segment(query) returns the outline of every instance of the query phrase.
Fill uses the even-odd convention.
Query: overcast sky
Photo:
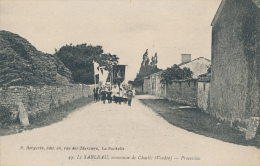
[[[0,0],[0,28],[18,34],[26,39],[39,50],[53,55],[55,48],[59,49],[61,46],[72,43],[73,45],[84,43],[103,46],[104,52],[118,55],[120,59],[120,64],[126,64],[129,68],[129,78],[133,80],[139,70],[143,55],[146,49],[148,49],[149,57],[153,56],[157,51],[158,57],[158,67],[164,69],[173,65],[181,63],[181,53],[192,53],[192,59],[200,57],[211,58],[211,22],[221,1],[222,0],[175,0],[167,1],[143,0],[139,1],[135,0],[128,1],[122,0],[105,1],[91,0],[81,0],[77,1],[67,0],[62,1],[54,0],[37,1],[37,0],[16,1],[12,0]]]

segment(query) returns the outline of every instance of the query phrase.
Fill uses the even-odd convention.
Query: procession
[[[93,91],[94,95],[94,102],[102,101],[104,105],[106,102],[109,104],[113,102],[117,104],[121,105],[121,103],[128,104],[128,106],[131,106],[132,101],[132,97],[133,99],[135,95],[135,88],[130,84],[128,84],[127,73],[127,65],[113,65],[109,68],[105,66],[99,66],[99,64],[93,60],[94,74],[94,87]]]
[[[128,104],[128,106],[131,106],[132,101],[132,97],[133,99],[135,95],[135,89],[131,89],[130,86],[122,87],[121,89],[118,85],[114,85],[111,87],[104,86],[102,87],[97,87],[93,89],[94,95],[94,101],[96,102],[100,101],[104,104],[105,104],[107,100],[108,105],[109,104],[113,102],[117,104],[122,104],[120,103]]]
[[[45,0],[0,0],[0,166],[107,166],[256,166],[260,166],[260,17],[260,0],[173,0],[167,1],[145,0],[111,1],[83,0],[75,1]]]

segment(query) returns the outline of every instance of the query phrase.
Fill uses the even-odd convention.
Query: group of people
[[[117,103],[121,104],[122,102],[124,103],[128,103],[128,106],[131,106],[132,101],[132,97],[133,99],[135,95],[135,90],[133,89],[132,91],[131,89],[119,88],[119,87],[115,85],[112,87],[108,87],[104,86],[99,88],[99,87],[94,88],[93,90],[94,94],[94,101],[102,101],[105,105],[107,99],[108,103],[116,102],[114,103],[118,104]]]

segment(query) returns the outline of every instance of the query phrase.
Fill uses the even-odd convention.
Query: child
[[[133,94],[132,90],[128,90],[127,93],[128,106],[131,106],[132,98],[133,98]]]
[[[103,104],[105,104],[106,98],[106,91],[104,87],[103,90],[101,92],[101,99],[103,102]]]
[[[112,103],[112,92],[110,88],[107,93],[107,97],[108,103]]]

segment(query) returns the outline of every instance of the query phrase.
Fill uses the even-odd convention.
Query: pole
[[[112,65],[111,78],[111,89],[112,87],[113,79],[112,81],[113,77],[113,71],[114,65]]]
[[[112,89],[112,71],[110,74],[110,89]]]
[[[96,80],[95,67],[94,61],[93,59],[93,63],[94,73],[94,87],[96,91]]]

